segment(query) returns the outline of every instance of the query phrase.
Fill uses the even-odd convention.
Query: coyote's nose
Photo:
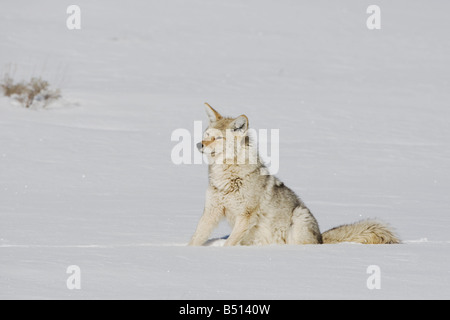
[[[203,147],[203,146],[202,142],[198,142],[200,143],[197,143],[197,147],[199,151],[202,151]]]

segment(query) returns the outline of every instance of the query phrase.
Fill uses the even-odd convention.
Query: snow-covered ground
[[[368,1],[206,1],[76,1],[81,9],[81,30],[68,30],[66,25],[68,1],[4,1],[0,6],[0,73],[12,72],[17,81],[40,75],[62,91],[63,99],[44,110],[28,110],[0,97],[0,299],[23,298],[262,299],[371,298],[450,298],[450,38],[449,3],[442,1],[376,1],[381,9],[381,30],[368,30],[366,25]],[[194,121],[207,121],[202,104],[206,101],[226,115],[246,114],[255,129],[280,129],[280,169],[277,176],[299,194],[317,218],[322,230],[361,219],[377,217],[393,225],[405,244],[372,246],[351,244],[311,246],[226,247],[185,247],[201,215],[207,181],[207,165],[176,165],[171,161],[172,132],[179,128],[194,130]],[[75,264],[81,269],[81,290],[68,290],[66,269]],[[367,285],[369,265],[379,265],[381,288],[370,290]],[[222,237],[231,229],[222,223],[212,237]]]

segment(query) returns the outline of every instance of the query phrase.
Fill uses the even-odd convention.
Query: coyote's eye
[[[220,136],[215,138],[217,140],[222,139],[224,138]]]

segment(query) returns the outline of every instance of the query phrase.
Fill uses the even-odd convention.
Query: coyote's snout
[[[208,238],[221,219],[226,218],[232,227],[232,231],[224,245],[302,244],[313,244],[347,242],[354,242],[366,244],[393,244],[401,242],[387,225],[375,220],[365,220],[351,224],[343,225],[321,233],[317,221],[306,206],[295,193],[274,176],[269,174],[267,169],[261,161],[257,151],[248,134],[249,120],[244,114],[236,118],[223,117],[207,103],[206,110],[210,123],[204,133],[202,141],[197,144],[198,150],[209,157],[209,186],[207,190],[204,212],[189,245],[202,245]]]

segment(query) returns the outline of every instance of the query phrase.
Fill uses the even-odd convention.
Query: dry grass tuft
[[[2,83],[0,83],[4,95],[13,99],[17,101],[25,107],[29,108],[35,104],[40,104],[45,107],[52,102],[62,97],[59,89],[49,89],[49,83],[41,78],[33,78],[28,82],[21,82],[15,83],[13,79],[6,73]]]

